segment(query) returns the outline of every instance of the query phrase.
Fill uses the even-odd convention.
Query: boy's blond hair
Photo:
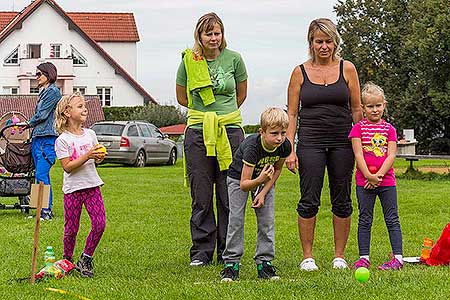
[[[366,83],[365,83],[362,89],[361,94],[361,100],[363,105],[365,105],[366,101],[365,102],[367,95],[381,96],[382,97],[384,102],[386,103],[387,102],[385,97],[384,90],[378,85],[370,81]]]
[[[68,127],[68,119],[66,115],[64,114],[66,110],[67,109],[71,107],[71,105],[72,99],[77,98],[77,97],[82,99],[85,100],[81,93],[77,92],[74,93],[70,95],[64,95],[60,100],[55,111],[55,127],[56,131],[60,134],[65,131]]]
[[[260,125],[261,129],[265,131],[268,127],[280,127],[284,129],[288,128],[289,122],[288,116],[287,113],[283,110],[279,108],[273,107],[267,109],[261,114],[260,121]]]

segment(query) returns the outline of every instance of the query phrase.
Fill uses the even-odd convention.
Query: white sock
[[[364,255],[360,256],[360,258],[363,258],[370,262],[369,255]]]
[[[403,264],[403,256],[401,255],[394,255],[394,256],[399,262]]]

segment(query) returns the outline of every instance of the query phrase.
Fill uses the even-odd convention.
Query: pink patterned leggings
[[[84,253],[90,256],[93,256],[95,250],[102,236],[105,229],[106,219],[104,205],[101,192],[99,187],[95,187],[76,191],[65,195],[64,196],[64,236],[63,240],[64,246],[64,257],[68,258],[72,258],[76,242],[76,238],[79,228],[83,203],[85,206],[88,214],[91,220],[91,230],[87,238]]]

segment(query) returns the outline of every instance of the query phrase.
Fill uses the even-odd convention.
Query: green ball
[[[364,267],[359,267],[355,272],[355,278],[358,282],[363,283],[369,280],[370,273],[368,269]]]

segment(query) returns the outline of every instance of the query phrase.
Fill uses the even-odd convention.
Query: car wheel
[[[167,163],[169,165],[174,165],[176,163],[177,157],[176,149],[174,148],[173,147],[169,155],[169,159]]]
[[[144,167],[146,163],[146,158],[145,154],[143,150],[139,150],[139,151],[136,158],[134,165],[136,167]]]
[[[20,205],[29,205],[30,200],[30,196],[20,196],[19,199]],[[29,207],[22,207],[21,209],[22,213],[27,214],[29,214]]]

